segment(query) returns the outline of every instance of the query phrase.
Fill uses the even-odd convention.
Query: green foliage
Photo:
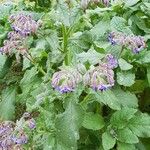
[[[23,0],[19,1],[0,3],[0,42],[1,48],[6,42],[8,33],[13,30],[9,19],[10,15],[18,13],[29,14],[40,24],[38,29],[35,33],[31,34],[24,40],[27,51],[21,53],[15,48],[13,54],[0,54],[0,123],[4,121],[18,121],[25,112],[29,112],[36,121],[36,129],[28,131],[28,143],[23,145],[23,149],[48,150],[116,150],[145,150],[150,149],[149,138],[150,140],[150,96],[149,92],[150,88],[150,20],[150,0],[114,0],[106,7],[102,2],[96,3],[92,0],[84,9],[78,0]],[[88,72],[90,68],[98,67],[100,64],[105,63],[110,67],[106,59],[106,54],[111,54],[118,60],[118,66],[113,69],[115,82],[113,87],[110,87],[106,90],[95,90],[91,84],[97,84],[97,80],[103,82],[105,75],[101,74],[100,78],[93,75],[93,79],[87,77],[89,84],[83,83],[83,76]],[[142,36],[145,40],[145,48],[135,55],[130,48],[117,43],[113,46],[108,39],[109,32],[119,32],[125,35],[136,36]],[[81,73],[81,82],[76,86],[77,78],[73,79],[75,75],[71,73],[72,77],[69,82],[65,80],[67,73],[58,85],[58,75],[54,83],[59,86],[54,89],[52,82],[52,75],[61,69],[66,69],[76,70]],[[76,85],[72,92],[60,94],[59,87],[62,83],[72,86],[74,84]],[[105,70],[110,77],[111,75]],[[0,52],[4,49],[0,49]]]
[[[79,105],[72,101],[70,101],[64,113],[57,116],[56,121],[56,128],[57,134],[56,132],[58,143],[63,147],[69,149],[76,149],[77,147],[77,140],[79,140],[79,128],[81,127],[83,119],[83,111],[81,107]]]
[[[83,127],[88,128],[86,129],[99,130],[104,127],[104,121],[102,117],[103,116],[98,115],[100,114],[95,114],[90,112],[88,113],[86,113],[84,119],[83,123]]]
[[[16,88],[14,87],[10,87],[2,91],[1,103],[0,104],[0,112],[1,116],[0,117],[2,120],[9,120],[14,119],[15,115],[15,109],[16,93]]]
[[[129,72],[118,72],[117,75],[117,80],[118,84],[129,87],[135,83],[135,74],[131,72],[127,71]]]

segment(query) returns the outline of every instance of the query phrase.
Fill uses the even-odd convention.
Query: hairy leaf
[[[0,118],[3,120],[10,120],[14,119],[15,115],[15,108],[16,92],[16,88],[14,87],[10,87],[6,88],[4,91],[3,89],[2,96],[2,101],[0,103]]]
[[[135,82],[135,74],[131,72],[118,72],[117,75],[117,82],[121,85],[129,87],[130,86],[134,84]]]
[[[88,128],[86,129],[98,130],[104,127],[104,122],[103,117],[98,114],[96,114],[89,112],[90,113],[86,113],[84,119],[83,123],[83,127]]]
[[[80,105],[76,104],[74,101],[70,101],[64,113],[63,114],[59,114],[56,119],[57,138],[57,140],[59,141],[57,142],[68,148],[75,150],[77,147],[77,141],[79,138],[79,128],[81,127],[83,119],[83,111]]]
[[[106,132],[102,134],[102,143],[104,150],[108,150],[113,148],[114,147],[116,143],[116,139],[113,137],[107,132]]]

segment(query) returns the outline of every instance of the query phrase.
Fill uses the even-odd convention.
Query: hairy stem
[[[31,63],[35,66],[37,66],[37,68],[39,71],[40,72],[41,72],[45,77],[46,73],[41,66],[40,67],[38,63],[36,63],[36,62],[32,57],[31,55],[27,53],[28,54],[24,55],[28,60],[30,60]]]
[[[69,35],[67,33],[66,28],[63,24],[62,28],[63,40],[62,46],[63,52],[65,55],[65,65],[69,65],[69,59],[68,56],[69,58],[68,53],[68,48],[67,50],[68,42],[68,37]]]

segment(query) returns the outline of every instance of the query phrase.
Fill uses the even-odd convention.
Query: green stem
[[[122,46],[121,50],[118,56],[118,59],[121,58],[121,55],[124,49],[124,46]]]
[[[67,45],[68,47],[68,37],[69,35],[67,33],[66,28],[63,24],[62,28],[63,40],[62,46],[63,52],[65,55],[65,65],[69,65],[69,61],[68,52]]]
[[[30,54],[27,55],[31,56],[29,58],[26,54],[25,57],[29,60],[30,60],[31,63],[35,66],[37,66],[37,68],[45,77],[46,73],[41,66],[40,67],[38,63],[35,62],[37,61],[34,61],[34,60]]]

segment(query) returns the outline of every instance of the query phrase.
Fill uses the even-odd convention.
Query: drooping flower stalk
[[[54,74],[52,78],[52,87],[58,91],[62,93],[65,93],[74,91],[78,84],[78,83],[82,81],[82,77],[80,73],[77,70],[73,69],[64,69],[55,73]]]
[[[108,40],[112,43],[110,44],[115,45],[117,44],[132,50],[132,52],[136,54],[143,50],[146,46],[146,44],[144,38],[141,36],[126,35],[122,33],[116,32],[111,32],[108,37]]]

